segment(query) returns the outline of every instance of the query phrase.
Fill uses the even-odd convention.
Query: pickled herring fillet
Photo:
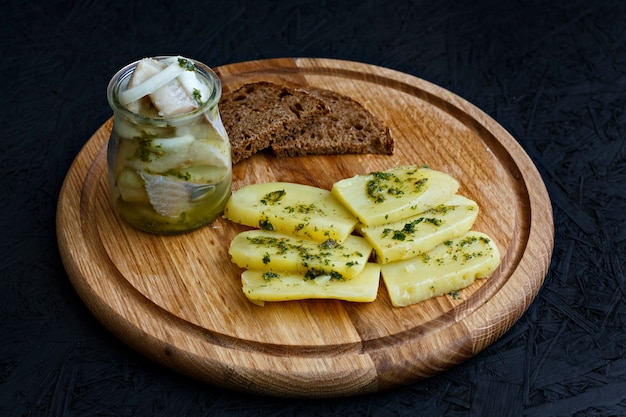
[[[147,80],[160,72],[164,67],[162,64],[150,58],[146,58],[139,61],[129,81],[125,91],[121,92],[119,96],[121,103],[132,112],[144,115],[148,115],[154,111],[151,101],[148,95],[146,94],[132,101],[126,102],[133,97],[129,97],[128,91],[140,91],[135,88]],[[127,136],[131,137],[134,135],[129,135]]]
[[[171,57],[163,61],[164,62],[169,65],[176,64],[188,70],[182,72],[177,78],[183,88],[189,97],[191,97],[200,105],[210,98],[212,91],[209,85],[202,82],[195,72],[190,69],[194,64],[189,59],[179,56],[175,57]]]
[[[189,112],[198,107],[197,103],[185,90],[177,78],[188,71],[177,61],[166,66],[150,58],[143,58],[137,65],[129,82],[129,88],[119,94],[120,102],[127,107],[132,103],[148,95],[161,116],[166,117]],[[132,106],[128,109],[133,110]]]
[[[144,172],[138,173],[144,181],[148,198],[155,212],[165,217],[176,218],[192,207],[194,202],[202,199],[210,195],[215,189],[215,184],[195,184],[165,176],[148,174]]]
[[[197,104],[184,90],[178,81],[174,80],[149,95],[151,98],[154,105],[158,110],[159,116],[168,117],[187,113],[197,108]]]
[[[193,97],[196,101],[201,102],[207,101],[211,94],[211,90],[207,85],[200,81],[195,72],[186,71],[179,75],[178,80],[188,96]]]

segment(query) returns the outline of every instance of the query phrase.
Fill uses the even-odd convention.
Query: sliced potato
[[[311,239],[322,242],[330,238],[340,243],[344,242],[354,229],[357,223],[357,219],[331,195],[329,191],[315,187],[299,184],[283,182],[253,183],[234,192],[226,206],[224,212],[225,217],[234,222],[253,227]]]
[[[341,280],[332,279],[329,275],[321,276],[314,279],[306,279],[302,274],[252,270],[247,270],[242,273],[242,279],[243,291],[246,297],[255,304],[262,304],[266,301],[288,301],[308,299],[336,299],[357,302],[370,302],[375,300],[379,285],[380,265],[373,263],[367,263],[362,272],[353,278]]]
[[[291,236],[279,233],[260,230],[250,230],[238,234],[231,242],[229,250],[233,262],[241,268],[263,270],[293,272],[310,276],[325,275],[333,275],[337,277],[352,278],[360,273],[367,262],[372,251],[372,247],[363,237],[350,235],[344,242],[340,244],[330,239],[325,242],[319,242],[309,239],[295,238]]]
[[[475,278],[485,278],[492,274],[500,263],[500,255],[497,247],[491,238],[484,233],[469,231],[456,238],[443,242],[430,251],[411,259],[393,262],[381,266],[381,274],[393,305],[397,307],[408,306],[435,296],[441,295],[465,288],[474,282]]]
[[[357,176],[336,182],[333,186],[331,192],[342,204],[366,226],[374,226],[399,221],[443,203],[456,193],[459,187],[458,181],[446,173],[426,168],[420,168],[413,166],[401,166],[386,171]]]
[[[398,222],[375,226],[357,228],[373,247],[376,253],[376,261],[383,264],[413,257],[430,250],[443,241],[454,238],[471,229],[478,214],[479,210],[477,203],[465,197],[459,195],[455,195],[444,203],[411,217]]]

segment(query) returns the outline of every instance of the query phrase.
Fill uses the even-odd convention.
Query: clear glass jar
[[[174,102],[175,111],[160,111],[163,105],[168,106],[178,99],[160,88],[164,85],[172,88],[173,84],[164,84],[163,75],[160,84],[151,81],[152,85],[137,87],[140,81],[130,81],[141,60],[130,64],[118,71],[108,84],[107,97],[114,114],[114,122],[108,146],[107,158],[112,206],[120,217],[138,229],[157,234],[176,234],[190,231],[207,224],[221,214],[231,194],[232,168],[230,143],[220,118],[218,104],[221,94],[221,82],[215,73],[206,65],[191,59],[179,57],[157,57],[148,59],[149,64],[180,75],[166,82],[178,83],[176,87],[195,87],[183,100],[191,99],[192,107],[179,106]],[[151,78],[142,66],[136,78]],[[196,75],[183,83],[180,77],[187,77]],[[145,96],[146,91],[153,92]]]

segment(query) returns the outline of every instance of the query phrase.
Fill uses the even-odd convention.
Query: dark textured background
[[[0,1],[1,98],[0,127],[1,206],[0,283],[0,416],[288,416],[292,415],[357,416],[607,416],[626,415],[626,142],[626,2],[622,1],[373,1],[236,1],[109,2],[96,0],[31,2]],[[83,144],[111,114],[105,98],[106,85],[115,70],[139,57],[161,54],[182,54],[214,66],[255,59],[288,56],[325,57],[359,61],[399,70],[431,81],[478,105],[513,134],[537,165],[553,201],[556,235],[554,256],[545,284],[526,314],[501,339],[474,358],[435,378],[389,392],[361,397],[314,401],[267,398],[231,392],[189,380],[154,364],[122,344],[96,321],[72,289],[58,255],[54,223],[57,197],[66,172]]]

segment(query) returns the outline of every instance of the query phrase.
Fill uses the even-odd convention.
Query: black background
[[[1,1],[0,126],[1,213],[0,276],[0,416],[287,416],[296,415],[353,416],[605,416],[626,415],[626,143],[626,2],[590,1],[337,1],[128,1],[124,2],[52,0],[45,2]],[[472,359],[432,379],[392,391],[368,396],[322,400],[290,400],[237,393],[187,379],[147,360],[116,339],[89,312],[74,291],[63,268],[57,248],[55,224],[56,201],[65,175],[81,147],[112,113],[105,99],[106,84],[116,70],[139,57],[176,53],[197,59],[213,67],[248,60],[281,57],[337,58],[388,67],[431,81],[472,102],[502,124],[521,144],[540,170],[553,202],[556,239],[552,263],[543,288],[524,316],[499,340]]]

